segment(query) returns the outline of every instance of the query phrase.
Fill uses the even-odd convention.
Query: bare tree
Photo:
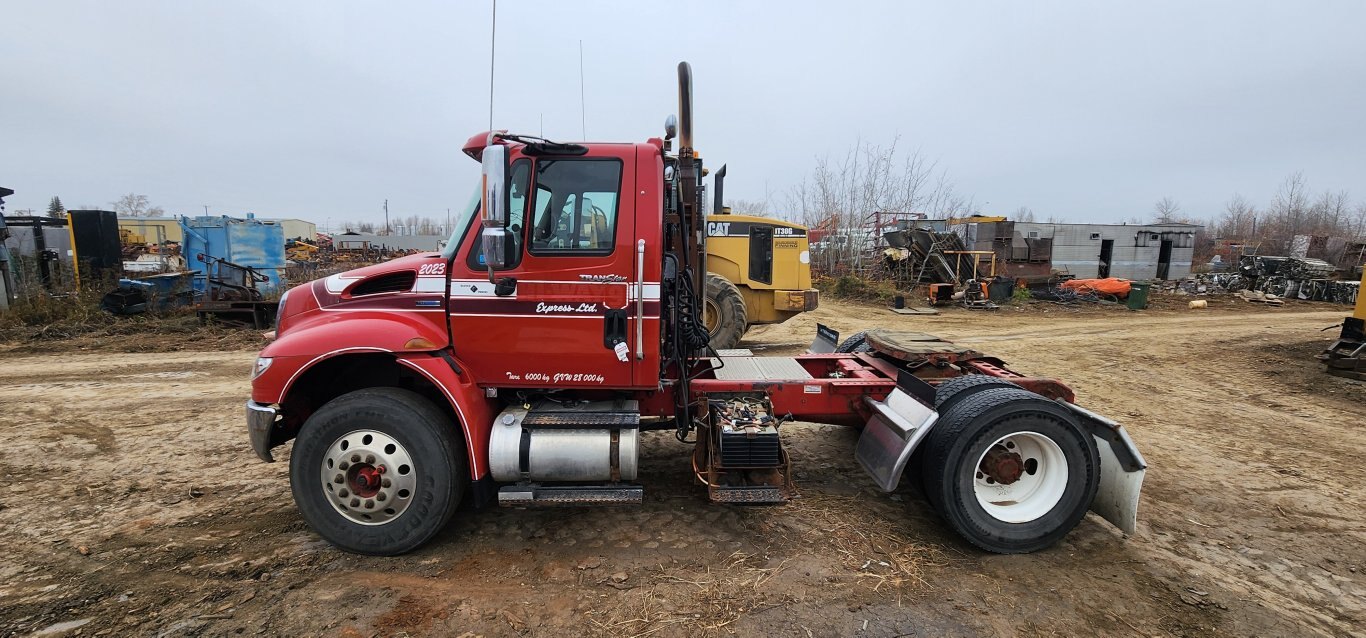
[[[1288,236],[1301,234],[1309,209],[1307,193],[1307,185],[1301,172],[1297,172],[1287,177],[1274,197],[1268,211],[1271,217],[1271,221],[1279,225],[1278,230]]]
[[[1352,205],[1347,191],[1324,191],[1311,207],[1308,223],[1308,233],[1316,235],[1330,235],[1341,229],[1345,223],[1350,225]]]
[[[1020,206],[1010,217],[1011,221],[1024,222],[1035,222],[1035,214],[1033,210],[1026,206]]]
[[[145,195],[129,193],[110,203],[116,213],[122,216],[133,217],[159,217],[165,214],[163,209],[158,206],[152,206]]]
[[[773,215],[769,209],[769,204],[767,200],[747,200],[740,199],[727,201],[726,206],[735,214],[740,214],[766,217]]]
[[[899,137],[885,145],[876,145],[859,138],[838,161],[818,156],[813,172],[788,192],[786,214],[817,230],[812,235],[821,237],[813,244],[813,268],[822,273],[856,272],[881,256],[874,250],[886,228],[879,228],[876,224],[915,216],[940,218],[966,215],[978,210],[971,198],[955,192],[952,184],[935,163],[918,151],[903,152],[899,147]]]
[[[1219,237],[1243,239],[1251,237],[1256,231],[1258,210],[1240,194],[1235,193],[1225,204],[1225,212],[1220,220],[1210,225],[1215,235]]]
[[[1172,223],[1178,221],[1177,217],[1181,210],[1179,203],[1169,196],[1165,196],[1154,204],[1154,219],[1156,223]]]

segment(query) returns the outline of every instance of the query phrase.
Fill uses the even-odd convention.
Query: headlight
[[[269,368],[273,361],[273,359],[269,357],[257,357],[252,374],[251,379],[254,380],[262,374]]]

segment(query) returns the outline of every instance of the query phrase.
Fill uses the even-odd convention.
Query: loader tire
[[[295,442],[290,461],[291,487],[296,504],[308,524],[324,539],[344,550],[362,554],[390,556],[408,552],[427,542],[447,524],[462,499],[469,481],[465,448],[456,425],[430,401],[415,392],[397,388],[368,388],[347,393],[323,405],[305,421]]]
[[[707,277],[706,306],[706,320],[712,348],[718,350],[736,348],[747,329],[747,318],[744,300],[738,288],[732,282],[717,274],[709,273]]]
[[[1075,527],[1090,506],[1099,485],[1099,456],[1092,436],[1082,428],[1063,405],[1022,389],[992,388],[966,397],[935,425],[926,444],[920,469],[926,497],[954,531],[973,545],[990,552],[1006,554],[1033,552],[1053,545]]]

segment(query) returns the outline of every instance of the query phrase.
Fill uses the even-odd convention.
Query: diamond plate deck
[[[753,352],[751,350],[743,348],[738,348],[734,349],[721,349],[716,351],[717,356],[722,357],[748,357],[753,356]]]
[[[551,401],[540,401],[528,412],[522,423],[523,428],[590,428],[633,429],[639,426],[640,420],[638,402],[634,400],[619,400],[564,404]]]
[[[710,498],[713,502],[728,503],[782,503],[788,500],[782,488],[774,486],[745,486],[741,487],[714,487],[709,489]]]
[[[502,506],[564,506],[587,505],[631,505],[643,503],[643,487],[635,485],[603,486],[562,486],[518,485],[504,487],[499,490],[498,503]]]
[[[716,378],[723,380],[808,380],[814,378],[793,357],[720,357],[719,362],[724,365],[715,371]],[[718,365],[714,359],[714,365]]]

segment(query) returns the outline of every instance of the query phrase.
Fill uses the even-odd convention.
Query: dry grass
[[[209,350],[238,350],[264,347],[266,341],[260,331],[200,322],[192,310],[186,309],[161,313],[121,316],[110,314],[99,307],[100,294],[83,292],[59,297],[42,294],[24,296],[15,301],[8,311],[0,312],[0,352],[11,353],[58,352],[72,350],[139,352],[164,352],[188,349]]]
[[[649,572],[650,587],[630,590],[620,598],[621,604],[613,609],[588,611],[588,621],[604,634],[637,637],[647,636],[672,627],[683,630],[690,635],[716,635],[746,614],[753,614],[778,607],[790,601],[788,597],[773,592],[766,586],[785,569],[787,560],[774,567],[762,566],[769,561],[757,556],[736,552],[714,565],[708,565],[701,569],[661,565]]]
[[[902,529],[900,524],[872,527],[867,525],[869,504],[866,497],[857,495],[844,496],[810,493],[791,504],[805,523],[819,531],[818,542],[824,547],[832,549],[841,556],[841,562],[855,580],[869,586],[875,591],[908,589],[915,590],[927,587],[926,570],[947,566],[950,561],[941,546],[916,539]]]
[[[684,635],[718,636],[732,634],[739,619],[805,601],[804,585],[793,581],[800,570],[787,571],[798,556],[833,556],[840,565],[818,575],[826,583],[845,583],[886,595],[920,594],[929,587],[927,575],[930,570],[946,566],[952,561],[938,545],[914,538],[902,524],[873,528],[867,525],[869,504],[863,495],[831,496],[812,490],[783,508],[799,520],[794,526],[790,517],[755,520],[753,533],[770,541],[768,556],[738,551],[717,562],[703,565],[663,564],[645,571],[638,579],[646,585],[636,586],[603,582],[598,584],[624,589],[618,596],[604,597],[604,604],[586,613],[586,619],[600,634],[617,636]]]

